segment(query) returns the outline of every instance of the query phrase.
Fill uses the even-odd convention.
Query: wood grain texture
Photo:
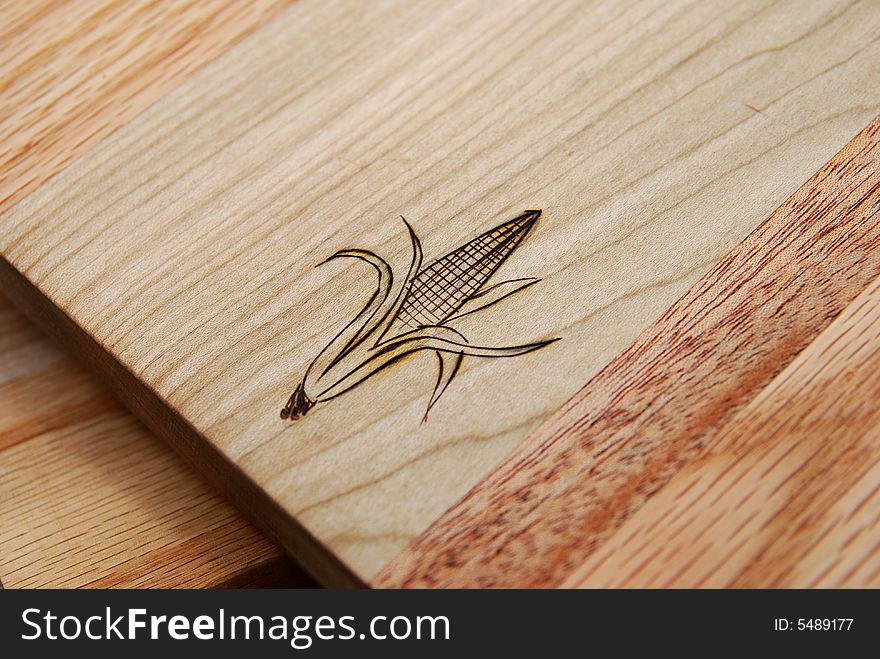
[[[0,5],[0,170],[0,212],[4,211],[179,84],[184,79],[290,4],[281,0],[227,0],[167,2],[157,1],[122,2],[109,0],[29,1],[4,0]]]
[[[880,584],[880,278],[850,304],[848,308],[747,406],[733,416],[702,456],[684,468],[569,579],[566,586],[609,587],[876,587]]]
[[[718,441],[717,431],[767,384],[880,273],[880,121],[878,117],[634,342],[595,377],[509,459],[420,537],[376,581],[382,586],[558,586],[595,551],[653,494],[705,449]],[[651,553],[664,551],[662,545],[651,545]],[[731,432],[740,432],[734,421]]]
[[[304,0],[181,86],[2,218],[0,240],[5,284],[32,314],[99,364],[122,397],[321,578],[332,583],[372,580],[388,561],[516,448],[522,441],[720,259],[880,110],[880,4],[830,2],[662,2],[370,3],[371,12],[350,12],[348,3]],[[552,346],[514,359],[468,360],[427,423],[419,423],[436,378],[430,355],[416,355],[291,425],[277,413],[310,360],[357,311],[372,288],[357,265],[313,267],[339,248],[375,249],[399,267],[408,256],[399,213],[414,222],[429,261],[526,208],[544,208],[541,223],[504,268],[503,277],[540,276],[544,281],[460,330],[490,346],[561,336]]]
[[[117,402],[76,363],[0,297],[0,515],[0,577],[8,587],[171,587],[292,586],[312,583],[278,549],[241,518],[239,514]]]
[[[202,483],[132,417],[17,312],[0,299],[0,483],[1,499],[0,574],[10,586],[139,586],[160,587],[298,584],[305,578],[284,557]],[[0,211],[8,208],[236,42],[284,8],[287,2],[58,2],[0,2],[0,170]]]

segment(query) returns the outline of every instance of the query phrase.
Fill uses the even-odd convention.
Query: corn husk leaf
[[[339,381],[317,394],[315,401],[328,400],[342,394],[368,377],[384,369],[408,354],[427,349],[448,353],[482,357],[508,357],[524,354],[548,345],[556,339],[515,346],[501,347],[478,346],[469,344],[460,333],[451,328],[443,326],[435,326],[421,328],[396,338],[386,343],[371,356]]]
[[[522,278],[504,281],[487,288],[472,296],[463,304],[459,312],[447,318],[445,322],[452,322],[458,319],[493,305],[510,296],[542,280],[538,278]]]
[[[412,256],[407,274],[396,296],[390,295],[394,282],[393,271],[384,259],[367,250],[344,250],[333,255],[327,261],[340,257],[358,258],[372,265],[379,274],[376,291],[361,312],[325,347],[307,371],[305,379],[310,389],[321,386],[322,381],[336,379],[364,358],[358,348],[374,334],[384,334],[401,305],[422,262],[421,243],[412,228],[404,218],[411,239]]]

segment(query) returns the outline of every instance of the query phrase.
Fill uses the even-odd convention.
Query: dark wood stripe
[[[752,401],[727,422],[710,448],[689,464],[628,521],[565,582],[564,587],[687,588],[880,587],[880,331],[880,278],[875,280]]]
[[[421,535],[374,580],[375,586],[514,587],[556,587],[681,468],[713,441],[719,427],[758,393],[880,273],[880,117],[861,132],[747,238],[529,438],[510,458]]]

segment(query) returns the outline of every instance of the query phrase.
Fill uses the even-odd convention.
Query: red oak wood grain
[[[220,0],[209,2],[130,2],[75,0],[71,2],[41,1],[0,1],[0,157],[0,214],[7,209],[198,70],[290,4],[292,0]]]
[[[506,461],[420,536],[374,580],[374,585],[386,587],[443,586],[558,586],[683,467],[714,443],[719,429],[750,401],[880,273],[880,118],[874,120],[621,354],[589,382]]]
[[[880,279],[876,279],[861,295],[747,406],[730,420],[706,452],[682,470],[566,581],[566,587],[878,587],[880,576],[880,370]]]

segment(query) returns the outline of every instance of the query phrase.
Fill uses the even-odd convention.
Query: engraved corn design
[[[415,329],[420,327],[439,324],[460,308],[469,297],[476,294],[507,257],[525,237],[540,215],[540,211],[526,211],[524,214],[477,237],[427,266],[417,274],[394,322],[397,328]]]

